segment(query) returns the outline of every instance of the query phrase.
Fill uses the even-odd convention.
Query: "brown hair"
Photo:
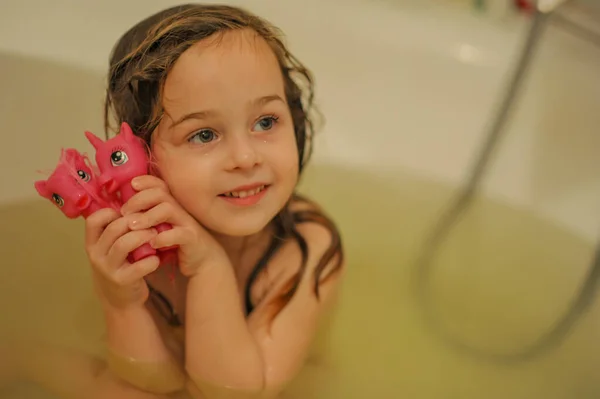
[[[278,60],[284,80],[286,98],[291,112],[299,157],[299,168],[300,174],[311,156],[314,126],[310,114],[314,109],[313,103],[314,91],[312,74],[289,52],[282,40],[279,30],[266,21],[240,8],[222,5],[188,4],[168,8],[146,18],[127,31],[116,44],[111,55],[104,114],[106,136],[112,130],[110,120],[111,112],[117,126],[126,121],[136,134],[150,144],[151,134],[159,123],[163,113],[161,95],[166,76],[180,55],[196,42],[214,35],[237,29],[252,29],[269,44]],[[301,267],[273,303],[275,315],[287,304],[294,294],[306,267],[308,252],[307,243],[297,229],[298,224],[309,222],[319,223],[331,232],[331,243],[315,270],[314,279],[314,293],[319,298],[319,284],[341,268],[343,261],[343,254],[340,236],[333,222],[322,213],[315,210],[291,211],[290,206],[291,200],[310,202],[295,193],[288,203],[272,221],[275,233],[270,245],[252,271],[245,292],[246,310],[248,314],[254,309],[249,295],[251,286],[272,257],[286,240],[292,239],[299,245],[302,255]],[[328,274],[323,276],[326,266],[335,258],[335,264]]]

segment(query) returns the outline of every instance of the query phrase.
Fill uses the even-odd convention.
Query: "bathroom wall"
[[[351,165],[375,170],[409,170],[424,177],[460,184],[473,160],[516,58],[530,20],[524,14],[491,19],[457,2],[426,0],[371,1],[307,0],[238,0],[225,2],[244,6],[273,21],[284,29],[292,49],[316,73],[317,97],[327,123],[318,137],[315,161]],[[120,34],[144,16],[174,3],[161,0],[138,2],[57,0],[52,2],[4,0],[0,20],[0,127],[6,146],[0,161],[0,204],[34,197],[33,180],[41,176],[36,170],[53,168],[62,146],[73,146],[90,151],[82,132],[87,129],[101,133],[101,108],[108,53]],[[485,186],[491,194],[532,208],[589,237],[597,237],[600,216],[600,160],[598,156],[600,115],[595,109],[600,102],[600,51],[598,47],[553,24],[546,32],[525,83]]]

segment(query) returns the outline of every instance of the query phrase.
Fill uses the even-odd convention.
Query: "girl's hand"
[[[171,195],[165,182],[156,176],[144,175],[132,179],[132,187],[138,191],[129,201],[122,206],[121,211],[124,217],[135,216],[130,221],[129,227],[135,231],[143,231],[163,223],[169,223],[173,228],[160,233],[150,241],[150,245],[156,249],[178,246],[178,259],[180,272],[185,276],[189,277],[195,274],[201,265],[215,256],[224,256],[223,250],[213,237],[190,215],[185,211]]]
[[[86,219],[86,251],[93,269],[94,285],[102,303],[111,307],[121,309],[129,306],[142,304],[147,300],[149,293],[144,277],[156,270],[159,265],[159,257],[151,256],[131,264],[127,259],[130,252],[153,238],[158,234],[153,228],[134,231],[130,230],[129,225],[134,215],[123,217],[113,209],[107,208],[95,212]]]

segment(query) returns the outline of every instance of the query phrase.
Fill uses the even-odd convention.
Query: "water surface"
[[[301,185],[302,191],[320,201],[341,227],[348,260],[348,270],[339,308],[329,327],[319,337],[308,365],[286,393],[287,398],[354,398],[567,399],[590,398],[600,395],[599,309],[596,303],[562,344],[554,350],[526,363],[514,365],[487,364],[455,351],[445,344],[424,320],[412,286],[416,256],[425,233],[453,192],[447,187],[398,172],[378,174],[321,166],[308,169]],[[481,198],[441,248],[434,265],[429,293],[436,315],[444,330],[485,351],[515,351],[533,341],[561,315],[577,292],[591,260],[592,244],[536,216],[533,212]],[[95,353],[103,332],[101,316],[91,289],[89,270],[83,247],[83,220],[68,220],[48,203],[38,199],[0,208],[0,248],[4,265],[0,270],[0,333],[40,338]],[[44,391],[35,387],[17,387],[0,398],[51,398]]]

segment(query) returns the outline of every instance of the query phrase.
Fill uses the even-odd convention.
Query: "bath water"
[[[454,192],[451,188],[398,172],[372,174],[355,170],[321,166],[309,168],[301,183],[301,191],[319,201],[339,225],[346,251],[347,272],[338,307],[326,327],[320,333],[306,367],[283,396],[287,398],[349,399],[353,398],[470,399],[581,399],[600,396],[599,310],[596,302],[558,347],[525,363],[506,365],[481,362],[447,346],[424,320],[413,286],[415,262],[425,236]],[[567,308],[578,291],[591,262],[594,245],[527,211],[481,197],[447,238],[434,261],[428,294],[443,331],[485,351],[510,352],[519,350],[544,333]],[[93,293],[83,246],[83,221],[68,220],[48,203],[37,200],[0,208],[2,267],[0,271],[0,333],[25,337],[38,337],[93,353],[104,328]],[[19,386],[0,394],[0,398],[50,398],[41,388]]]

